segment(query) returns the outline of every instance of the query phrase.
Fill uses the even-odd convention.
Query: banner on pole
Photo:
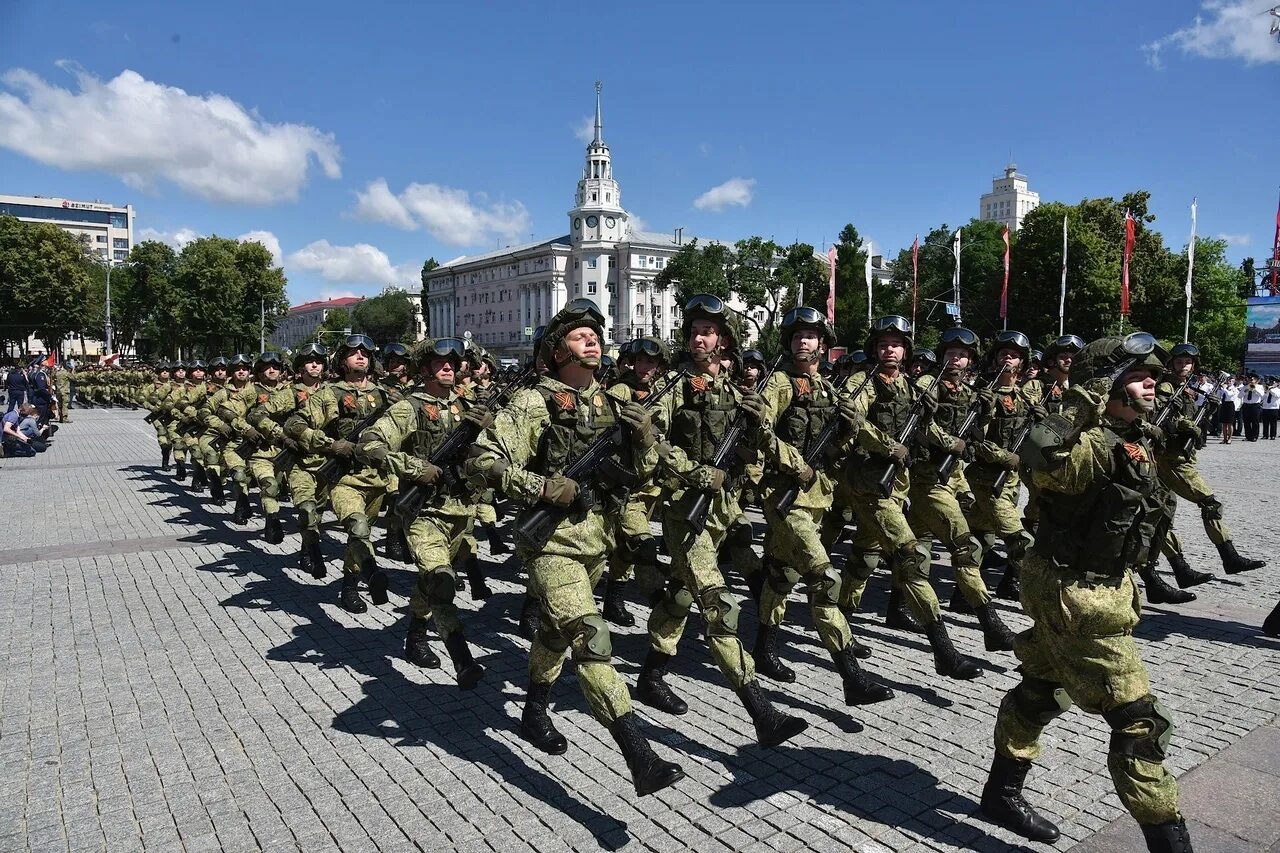
[[[827,256],[829,264],[829,287],[827,301],[827,319],[833,330],[835,326],[835,301],[836,279],[836,269],[838,252],[834,245],[829,248]]]
[[[864,272],[867,295],[867,308],[868,324],[871,323],[873,314],[872,267],[871,243],[865,243],[866,249],[866,259],[864,267]]]
[[[1059,314],[1059,336],[1064,335],[1065,302],[1067,286],[1068,237],[1068,217],[1064,214],[1063,223],[1063,242]]]
[[[1125,216],[1125,227],[1124,250],[1122,272],[1120,315],[1125,316],[1130,315],[1130,260],[1135,241],[1135,220],[1130,211],[1126,209]]]
[[[917,233],[912,245],[912,325],[914,330],[916,319],[918,297],[918,270],[919,248],[919,238]],[[1278,213],[1278,235],[1280,235],[1280,213]]]
[[[1010,271],[1010,234],[1009,229],[1006,225],[1002,230],[1002,237],[1004,245],[1003,265],[1004,271],[1004,276],[1000,304],[1000,311],[999,315],[1002,320],[1007,319],[1007,307]]]

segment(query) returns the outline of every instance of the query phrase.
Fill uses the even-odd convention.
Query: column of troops
[[[331,509],[347,535],[337,599],[352,614],[389,603],[387,560],[414,563],[419,578],[409,600],[404,656],[417,667],[441,667],[431,636],[440,637],[460,689],[474,689],[484,677],[455,598],[468,585],[475,600],[490,595],[473,532],[483,527],[493,553],[505,553],[510,533],[527,581],[519,628],[532,645],[520,735],[554,756],[569,749],[551,714],[551,692],[566,658],[572,659],[590,712],[613,735],[640,796],[679,782],[680,765],[657,754],[635,721],[631,699],[670,715],[689,712],[666,674],[695,608],[710,655],[751,718],[759,744],[774,747],[805,731],[807,722],[776,707],[769,693],[797,680],[780,651],[788,600],[799,584],[850,707],[884,702],[894,695],[863,663],[872,655],[848,624],[873,575],[889,578],[887,626],[926,636],[937,673],[953,679],[977,679],[983,670],[953,636],[930,577],[932,540],[949,553],[955,584],[948,610],[976,615],[985,651],[1014,651],[1022,679],[998,704],[994,757],[980,806],[988,818],[1033,840],[1054,841],[1059,831],[1022,797],[1044,728],[1074,702],[1111,728],[1108,767],[1120,799],[1141,826],[1151,850],[1191,851],[1174,780],[1162,765],[1173,722],[1153,691],[1132,634],[1141,610],[1135,572],[1152,602],[1177,603],[1212,575],[1192,569],[1171,526],[1178,496],[1197,505],[1229,575],[1263,566],[1238,554],[1224,525],[1222,507],[1195,468],[1213,395],[1193,382],[1199,351],[1187,342],[1166,353],[1144,332],[1086,342],[1067,334],[1039,354],[1020,331],[1002,331],[986,348],[968,328],[948,328],[933,352],[914,349],[911,322],[894,315],[874,321],[862,350],[825,362],[836,337],[823,315],[804,306],[785,314],[776,361],[744,346],[743,318],[714,296],[700,295],[685,306],[677,356],[653,337],[627,343],[616,366],[602,353],[604,319],[591,300],[572,301],[535,335],[535,360],[519,375],[503,375],[485,352],[452,337],[378,349],[366,335],[348,335],[333,351],[312,343],[287,356],[271,352],[160,366],[148,383],[81,381],[80,396],[149,408],[164,466],[219,505],[231,501],[237,525],[261,511],[265,542],[282,543],[281,499],[291,499],[300,535],[297,566],[318,580],[328,574],[320,536],[322,516]],[[648,651],[632,691],[613,666],[609,624],[634,625],[628,590],[648,604]],[[1000,575],[996,595],[1020,604],[1033,627],[1014,636],[994,604],[983,574]],[[729,584],[735,574],[755,602],[759,620],[750,651],[739,637],[739,598]],[[749,506],[764,514],[763,558],[755,548]],[[832,552],[851,528],[852,557],[837,566]],[[1155,571],[1160,553],[1168,556],[1176,587]],[[372,536],[381,515],[387,531],[379,554]],[[517,511],[500,525],[496,499]],[[600,606],[594,591],[607,574]]]

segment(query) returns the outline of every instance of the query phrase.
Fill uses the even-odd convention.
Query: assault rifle
[[[740,411],[727,428],[709,464],[726,472],[735,453],[747,426],[747,417]],[[706,520],[714,495],[710,490],[698,490],[684,520],[692,527],[696,535],[702,533],[705,528]],[[778,370],[786,356],[785,352],[779,355],[767,371],[761,375],[753,391],[758,394],[762,392],[771,376]]]
[[[602,466],[618,468],[614,458],[624,441],[625,422],[619,420],[606,432],[599,436],[565,469],[563,476],[579,483],[579,493],[573,504],[563,507],[540,503],[519,520],[516,527],[516,534],[524,544],[535,550],[543,548],[562,520],[576,507],[590,509],[597,502],[594,494],[585,481]],[[650,411],[660,399],[680,384],[687,374],[682,371],[676,373],[661,389],[653,393],[639,405]]]
[[[841,425],[841,417],[835,416],[827,423],[804,455],[804,461],[812,469],[817,470],[821,463],[825,452]],[[784,489],[777,491],[773,500],[773,511],[783,517],[799,497],[801,490],[800,483],[793,482]],[[852,396],[856,399],[871,380],[873,372],[869,371]],[[836,396],[843,391],[851,376],[846,374],[835,387]]]
[[[350,473],[352,462],[350,458],[334,456],[325,461],[316,471],[315,476],[318,484],[331,489],[340,479]],[[344,439],[356,445],[363,431],[376,423],[390,406],[390,401],[384,393],[383,401],[368,415],[356,423]]]
[[[925,392],[918,395],[913,403],[906,420],[895,437],[896,442],[909,447],[914,440],[917,432],[924,422],[925,401],[931,394],[936,402],[937,396],[937,388],[940,384],[940,380],[936,380]],[[890,460],[878,481],[879,490],[883,496],[888,497],[893,494],[893,488],[901,463],[895,460]]]
[[[1211,390],[1207,392],[1196,389],[1204,399],[1202,403],[1198,408],[1192,423],[1195,428],[1199,429],[1201,424],[1211,407],[1209,401],[1212,397],[1221,387],[1224,381],[1230,378],[1230,374],[1225,371],[1219,371],[1217,375],[1217,382]],[[1188,436],[1184,442],[1181,451],[1183,456],[1190,456],[1199,441],[1194,434]]]
[[[406,529],[417,517],[426,501],[440,486],[451,487],[457,484],[459,479],[456,468],[459,456],[474,443],[481,431],[476,423],[464,419],[444,440],[430,457],[429,462],[442,470],[441,483],[430,486],[415,483],[402,491],[394,507],[394,511]],[[530,365],[514,379],[497,390],[485,405],[492,411],[499,409],[508,404],[512,395],[521,387],[534,372],[534,367]]]
[[[980,412],[980,399],[975,399],[968,411],[965,418],[956,434],[957,438],[964,440],[978,419]],[[938,482],[943,484],[947,482],[959,459],[956,454],[948,453],[939,465],[938,472]],[[994,388],[1000,374],[998,372],[983,389],[988,391]]]
[[[1026,440],[1034,424],[1033,420],[1029,415],[1021,428],[1015,435],[1009,449],[1010,452],[1017,454]],[[1008,469],[1003,469],[997,476],[993,485],[993,494],[998,495],[1002,492],[1012,472]],[[1050,396],[1060,383],[1056,378],[1046,391],[1042,399]],[[1117,377],[1124,374],[1135,360],[1131,359],[1122,365]]]

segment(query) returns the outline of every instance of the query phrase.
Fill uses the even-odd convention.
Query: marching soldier
[[[400,342],[391,342],[384,346],[381,355],[381,364],[384,371],[378,382],[387,392],[389,398],[393,403],[403,399],[412,389],[415,379],[411,374],[411,359],[408,348]],[[412,562],[412,556],[398,517],[392,510],[398,490],[398,479],[393,473],[387,477],[387,496],[383,503],[387,510],[384,516],[387,530],[383,545],[383,553],[388,559],[403,563]]]
[[[273,461],[278,450],[273,446],[271,436],[259,429],[269,418],[269,411],[288,410],[292,408],[293,395],[288,385],[282,382],[284,360],[279,352],[263,352],[256,358],[254,365],[255,381],[230,397],[224,408],[232,414],[231,427],[251,452],[245,461],[249,477],[258,490],[264,518],[264,541],[270,544],[281,544],[284,535],[279,518],[279,481],[276,476]],[[247,482],[242,484],[242,493],[247,490]]]
[[[232,485],[232,496],[235,502],[232,519],[235,524],[245,524],[252,513],[248,493],[249,476],[246,461],[229,442],[236,435],[231,423],[237,418],[237,409],[230,405],[232,398],[249,387],[255,359],[249,354],[241,353],[234,356],[231,361],[231,377],[225,389],[226,395],[220,399],[209,424],[220,436],[213,442],[222,444],[221,461]]]
[[[177,433],[177,417],[175,411],[183,400],[188,387],[187,378],[187,365],[179,360],[172,365],[172,381],[160,405],[164,414],[167,443],[173,453],[176,469],[174,478],[178,481],[185,481],[187,475],[186,466],[186,451],[185,442],[181,440]],[[113,405],[118,398],[117,393],[113,390],[108,392]]]
[[[152,425],[161,451],[162,467],[165,471],[170,469],[171,450],[166,422],[168,415],[163,406],[164,402],[172,388],[170,366],[164,362],[155,367],[155,378],[149,387],[145,389],[144,399],[152,420]],[[87,383],[83,394],[86,399],[97,394],[97,380],[96,375],[91,385]]]
[[[176,398],[173,413],[174,436],[182,448],[183,454],[191,459],[192,468],[191,489],[201,492],[208,482],[198,447],[198,433],[202,430],[201,413],[208,396],[208,386],[206,382],[206,367],[203,361],[197,359],[192,361],[189,367],[189,380]]]
[[[1027,462],[1041,488],[1042,514],[1037,538],[1023,566],[1022,601],[1033,628],[1018,635],[1016,649],[1022,680],[1002,700],[995,728],[995,756],[982,796],[982,811],[988,818],[1030,839],[1052,843],[1059,830],[1024,800],[1022,789],[1029,767],[1040,755],[1039,740],[1044,727],[1074,702],[1090,713],[1101,715],[1112,729],[1107,765],[1121,802],[1141,826],[1150,851],[1192,851],[1188,831],[1178,807],[1176,782],[1163,765],[1172,730],[1172,718],[1154,694],[1132,634],[1141,613],[1131,570],[1146,560],[1159,510],[1160,487],[1147,418],[1154,408],[1156,380],[1164,368],[1151,335],[1136,333],[1093,341],[1076,355],[1071,372],[1074,388],[1065,396],[1065,413],[1051,416],[1034,428],[1027,442]]]
[[[604,503],[611,499],[611,488],[592,481],[578,483],[562,473],[589,445],[621,420],[631,428],[631,439],[621,450],[622,462],[645,479],[657,465],[658,439],[648,413],[639,403],[624,403],[606,395],[593,378],[600,363],[604,319],[591,299],[570,301],[548,324],[540,346],[548,372],[534,388],[518,391],[477,443],[467,471],[499,487],[508,496],[533,508],[546,504],[565,512],[545,542],[518,542],[518,554],[528,570],[530,588],[542,606],[541,622],[530,651],[530,685],[521,722],[521,735],[542,751],[557,755],[567,751],[567,740],[555,729],[548,712],[550,690],[560,673],[566,651],[571,652],[585,698],[595,718],[608,727],[624,755],[638,795],[651,793],[673,784],[685,775],[678,765],[658,758],[637,724],[626,685],[611,664],[612,650],[608,626],[596,607],[593,593],[613,544],[603,502],[588,506],[576,500],[581,489],[594,489]],[[518,518],[528,518],[528,508]]]
[[[201,460],[209,487],[211,501],[219,506],[225,502],[222,456],[219,446],[221,440],[220,427],[223,423],[218,415],[219,407],[225,404],[229,393],[228,375],[230,366],[227,357],[219,356],[210,360],[208,389],[201,412],[202,423],[200,431],[196,435],[195,456]]]
[[[325,383],[326,368],[330,354],[325,346],[314,342],[303,345],[294,353],[292,361],[295,373],[292,408],[286,415],[274,414],[272,419],[280,428],[273,438],[296,457],[286,473],[287,480],[297,514],[300,532],[299,568],[310,573],[316,579],[325,578],[327,571],[320,543],[320,526],[323,509],[327,501],[328,493],[318,482],[316,473],[326,460],[323,455],[305,451],[299,443],[287,435],[284,427],[290,417],[304,408],[312,396],[321,391]]]

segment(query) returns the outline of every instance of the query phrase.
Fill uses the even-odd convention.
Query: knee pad
[[[1020,560],[1034,544],[1034,539],[1030,533],[1024,529],[1022,529],[1011,535],[1005,542],[1007,559],[1011,561]]]
[[[927,543],[917,539],[904,544],[895,554],[895,560],[903,573],[903,577],[928,577],[931,563],[931,551]]]
[[[274,476],[262,477],[258,482],[259,490],[264,497],[275,498],[279,496],[279,484]]]
[[[690,591],[681,585],[669,581],[668,586],[659,603],[666,614],[675,619],[680,620],[686,619],[693,602],[693,597]]]
[[[753,542],[754,534],[752,524],[741,517],[737,522],[732,525],[727,532],[722,547],[729,548],[749,548]]]
[[[1023,718],[1041,727],[1048,725],[1053,719],[1065,712],[1072,706],[1072,699],[1062,686],[1058,683],[1024,675],[1022,680],[1010,693],[1016,712]]]
[[[1223,519],[1223,508],[1221,503],[1213,495],[1209,495],[1201,501],[1199,505],[1204,521],[1217,521]]]
[[[456,594],[455,574],[450,567],[443,567],[431,571],[419,574],[418,589],[428,602],[435,605],[443,605],[452,603]]]
[[[1151,694],[1140,699],[1104,712],[1103,716],[1113,730],[1110,746],[1110,753],[1128,756],[1149,762],[1158,763],[1164,760],[1173,728],[1173,719],[1169,711]],[[1138,735],[1128,734],[1123,730],[1139,722],[1147,722],[1149,729],[1146,733]]]
[[[763,564],[766,580],[770,587],[776,592],[783,595],[788,594],[800,580],[800,575],[795,569],[774,558],[766,558]]]
[[[976,497],[971,491],[963,491],[956,494],[957,502],[962,512],[968,514],[974,512],[977,506]]]
[[[567,627],[566,632],[571,639],[573,659],[577,662],[599,662],[606,663],[610,661],[612,653],[610,633],[606,622],[597,612],[574,620]]]
[[[832,565],[828,564],[820,575],[810,576],[806,581],[806,590],[811,606],[825,606],[829,607],[838,605],[841,588],[841,579],[840,574]]]
[[[971,533],[960,537],[948,543],[947,547],[953,556],[953,564],[961,564],[962,559],[967,559],[969,565],[977,566],[981,563],[983,552],[982,546],[977,537]]]
[[[882,567],[884,563],[883,555],[877,551],[865,551],[859,552],[855,551],[846,565],[846,571],[852,576],[862,581],[867,581],[877,569]]]
[[[242,488],[242,490],[248,486],[249,480],[247,469],[242,466],[232,468],[231,476],[232,480]]]
[[[313,501],[305,501],[296,506],[300,526],[305,529],[316,529],[319,525],[320,519],[317,504]]]
[[[368,517],[362,513],[356,513],[347,518],[344,525],[350,537],[366,541],[371,540],[371,529]]]
[[[565,635],[557,632],[546,629],[546,622],[544,619],[536,634],[536,640],[538,644],[551,651],[558,654],[563,654],[569,647],[569,640]]]
[[[736,636],[738,622],[739,604],[726,587],[714,587],[704,591],[699,598],[708,637],[719,637]]]

